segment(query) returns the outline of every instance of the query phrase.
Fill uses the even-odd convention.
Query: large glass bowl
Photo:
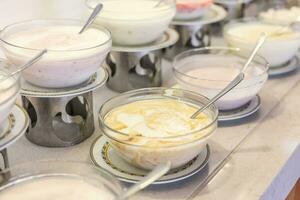
[[[16,71],[17,69],[14,65],[2,59],[0,59],[0,127],[2,123],[6,118],[7,118],[12,108],[15,103],[17,97],[18,97],[20,89],[20,78],[19,74],[17,74],[8,78],[7,75],[12,73]]]
[[[42,59],[27,69],[23,71],[22,76],[29,82],[35,85],[43,87],[58,88],[68,87],[80,84],[88,80],[98,69],[105,58],[111,47],[111,41],[110,32],[105,28],[98,26],[94,26],[92,27],[104,33],[108,36],[106,41],[98,44],[96,43],[92,46],[88,48],[67,50],[46,49],[49,51],[43,57]],[[7,39],[10,35],[21,31],[51,26],[78,26],[80,30],[84,22],[76,20],[62,19],[45,20],[41,19],[42,20],[34,20],[16,23],[5,27],[0,33],[0,39],[2,48],[9,61],[17,65],[21,65],[39,53],[43,49],[36,49],[29,47],[24,47],[10,42]]]
[[[105,171],[88,164],[77,162],[55,161],[33,161],[35,162],[20,164],[0,172],[0,200],[12,200],[51,199],[80,200],[94,200],[98,199],[113,200],[122,193],[123,190],[119,182],[112,176]]]
[[[250,52],[243,52],[240,50],[235,48],[219,47],[207,47],[205,48],[190,50],[182,53],[176,56],[173,62],[173,72],[176,80],[180,87],[184,89],[193,91],[206,96],[211,99],[229,84],[231,80],[221,79],[224,76],[221,74],[217,74],[213,77],[207,77],[200,74],[191,74],[187,72],[202,68],[215,67],[225,68],[232,66],[241,69],[246,62],[248,58],[241,55],[250,55]],[[268,62],[262,57],[256,55],[248,69],[251,76],[246,75],[245,79],[236,87],[216,102],[217,107],[221,110],[231,110],[242,106],[251,100],[260,90],[268,78]],[[221,73],[225,73],[223,69]]]
[[[92,10],[98,2],[103,4],[103,8],[101,12],[96,18],[95,23],[102,25],[108,28],[112,33],[113,43],[119,45],[123,46],[128,45],[141,45],[153,42],[161,37],[168,27],[176,13],[176,7],[175,0],[166,0],[162,2],[160,6],[155,7],[159,0],[90,0],[86,0],[88,8],[92,11]],[[109,6],[105,6],[109,3],[115,3],[120,5],[115,7]],[[143,2],[147,4],[150,2],[153,6],[149,7],[150,6],[144,7]]]
[[[272,30],[268,28],[266,32],[269,36],[264,44],[261,48],[259,52],[263,57],[265,57],[270,64],[270,67],[279,67],[285,64],[291,60],[295,56],[298,51],[300,47],[300,33],[296,32],[294,36],[289,37],[281,36],[281,38],[277,38],[270,36],[274,32],[282,30],[283,27],[281,25],[271,24],[261,21],[256,18],[243,18],[245,19],[234,20],[227,24],[224,28],[224,36],[226,41],[230,47],[236,47],[245,50],[249,50],[249,51],[253,49],[259,36],[260,32],[258,32],[257,28],[252,25],[255,24],[259,24],[266,25],[269,27],[273,27]],[[253,26],[253,31],[259,33],[253,37],[250,42],[246,37],[242,36],[243,34],[237,32],[233,34],[233,28],[242,27],[248,27]]]
[[[99,112],[99,117],[100,127],[104,134],[108,139],[114,150],[122,157],[131,164],[140,168],[149,170],[154,168],[157,165],[166,162],[168,159],[172,164],[172,168],[176,168],[185,164],[197,156],[202,151],[217,128],[218,109],[213,105],[204,111],[205,115],[210,119],[209,124],[198,130],[197,130],[176,136],[160,137],[155,137],[137,136],[133,139],[128,135],[110,128],[105,122],[105,118],[110,111],[115,108],[126,104],[142,100],[157,99],[175,99],[185,103],[195,105],[199,108],[208,102],[207,98],[201,95],[188,91],[178,89],[156,88],[147,88],[124,93],[112,98],[103,104]]]

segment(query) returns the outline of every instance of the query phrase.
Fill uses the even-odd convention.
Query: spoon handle
[[[160,6],[160,4],[165,0],[159,0],[158,3],[153,7],[155,8]]]
[[[202,112],[207,108],[213,104],[215,102],[226,94],[239,84],[244,78],[245,74],[242,72],[238,74],[233,81],[232,81],[219,93],[212,99],[209,102],[209,103],[202,107],[190,117],[193,119],[194,119]]]
[[[92,13],[88,19],[87,21],[82,28],[79,33],[80,34],[86,30],[93,22],[96,18],[96,17],[102,9],[103,8],[103,4],[99,3],[94,9]]]
[[[29,67],[40,60],[45,53],[47,53],[47,50],[45,49],[43,50],[27,62],[21,66],[20,66],[18,70],[15,71],[8,75],[8,77],[14,76],[15,75],[21,72]]]
[[[171,162],[170,161],[166,161],[168,162],[159,165],[154,168],[154,170],[149,173],[144,179],[128,189],[127,191],[122,194],[120,195],[122,196],[117,197],[116,200],[122,200],[126,199],[134,194],[148,186],[158,179],[164,175],[170,170],[171,166]]]
[[[242,71],[240,72],[245,73],[246,70],[254,58],[258,51],[264,43],[267,37],[267,34],[263,32],[260,37],[258,41],[249,58],[246,63],[242,69]]]

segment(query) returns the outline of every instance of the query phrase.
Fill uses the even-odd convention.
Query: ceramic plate
[[[21,95],[25,96],[38,97],[64,97],[72,95],[77,95],[91,91],[95,89],[104,85],[108,77],[108,73],[107,70],[101,67],[98,70],[90,79],[84,83],[81,84],[73,87],[63,88],[49,88],[39,87],[31,84],[23,79],[21,79],[22,90],[21,91]]]
[[[268,72],[270,76],[274,76],[283,75],[291,72],[296,70],[299,66],[299,58],[297,57],[295,57],[285,65],[281,67],[270,67]]]
[[[219,111],[219,116],[218,121],[228,121],[241,119],[249,116],[253,114],[259,110],[261,103],[260,97],[257,94],[257,96],[245,105],[239,108],[231,110],[225,111]]]
[[[23,135],[28,127],[29,123],[29,118],[26,112],[23,108],[18,105],[15,105],[6,121],[0,126],[0,151],[6,148],[13,143]]]
[[[205,11],[204,15],[198,18],[189,20],[173,20],[172,25],[183,25],[181,26],[188,25],[186,26],[193,25],[203,25],[210,24],[218,22],[222,20],[227,16],[227,11],[226,13],[225,9],[220,6],[216,5],[212,5],[210,8]]]
[[[135,167],[131,165],[124,160],[116,154],[104,136],[97,138],[91,147],[90,154],[92,162],[97,166],[101,167],[105,169],[124,182],[135,183],[141,180],[149,172]],[[152,184],[163,184],[170,183],[182,180],[192,176],[203,169],[207,165],[209,158],[210,154],[210,150],[208,144],[204,151],[202,152],[195,158],[185,165],[179,168],[171,170],[170,172],[157,181]]]
[[[112,51],[123,52],[143,52],[148,51],[159,50],[170,46],[174,44],[178,41],[179,37],[178,33],[173,29],[168,28],[164,33],[163,36],[154,42],[150,44],[145,45],[133,46],[121,46],[113,45],[112,50]]]

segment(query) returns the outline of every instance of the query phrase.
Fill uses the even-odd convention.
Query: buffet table
[[[209,163],[209,167],[199,173],[184,181],[158,186],[153,186],[138,194],[133,199],[192,199],[218,199],[226,196],[232,199],[284,199],[292,188],[300,176],[300,139],[298,117],[300,114],[299,106],[300,90],[300,78],[298,72],[288,76],[272,79],[267,82],[260,94],[262,101],[262,106],[258,113],[247,119],[236,123],[226,124],[221,124],[216,135],[212,138],[211,149],[212,151]],[[23,137],[8,149],[9,157],[11,165],[36,160],[46,159],[71,160],[87,162],[91,162],[89,154],[91,144],[101,133],[98,128],[92,137],[80,144],[73,147],[65,148],[50,148],[40,147],[31,143],[24,137]],[[97,113],[103,101],[116,94],[107,88],[102,88],[97,91],[94,97],[95,107],[94,112]],[[174,83],[170,77],[171,64],[165,61],[163,66],[164,72],[164,85],[169,86]],[[209,183],[204,188],[202,183]],[[228,158],[226,156],[234,150],[234,151]],[[96,118],[94,123],[98,124]]]
[[[200,172],[185,180],[173,183],[150,187],[130,199],[152,200],[156,199],[197,200],[212,200],[216,199],[249,200],[258,199],[269,200],[284,199],[300,177],[300,124],[298,120],[300,113],[300,81],[299,70],[286,76],[271,78],[264,86],[259,94],[261,98],[261,106],[259,111],[248,118],[230,123],[221,123],[210,144],[211,154],[208,165]],[[102,134],[98,126],[97,114],[102,103],[109,98],[117,94],[106,87],[102,87],[94,92],[94,109],[96,130],[92,136],[85,141],[72,147],[64,148],[51,148],[41,147],[31,143],[24,136],[8,148],[9,160],[11,166],[21,163],[37,160],[67,160],[91,163],[90,154],[90,148],[93,142]],[[59,3],[51,0],[45,3],[44,10],[36,11],[33,5],[37,4],[42,5],[41,1],[31,0],[22,3],[22,9],[27,9],[32,16],[23,16],[21,11],[10,18],[2,16],[0,27],[18,20],[36,16],[48,17],[55,12],[57,17],[73,17],[79,18],[86,15],[81,8],[85,5],[80,1],[72,1],[72,8],[65,12],[71,1],[66,0]],[[171,65],[168,61],[164,61],[162,66],[163,72],[163,86],[169,87],[174,85],[171,70]],[[4,1],[2,5],[10,8],[18,1]],[[213,38],[213,45],[224,44],[221,39]],[[7,16],[12,13],[8,8],[0,14]],[[125,184],[126,188],[131,185]]]

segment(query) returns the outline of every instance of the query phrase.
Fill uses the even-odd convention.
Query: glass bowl
[[[95,43],[92,47],[66,50],[53,49],[45,47],[49,51],[38,62],[22,72],[23,77],[29,82],[37,86],[55,88],[62,88],[77,85],[86,81],[96,72],[105,58],[111,47],[111,39],[110,32],[105,28],[98,26],[93,26],[97,31],[102,32],[105,37],[103,43]],[[45,28],[53,26],[71,27],[74,26],[80,29],[84,23],[78,20],[60,19],[46,20],[41,19],[39,20],[34,20],[16,23],[5,27],[0,33],[0,39],[2,48],[9,61],[17,65],[21,65],[39,53],[44,48],[38,49],[28,46],[24,46],[11,42],[9,37],[13,34],[23,31],[31,30],[33,31],[37,28]],[[55,39],[60,40],[64,35],[58,35]]]
[[[224,36],[226,41],[230,47],[235,47],[249,51],[253,49],[260,34],[264,31],[268,34],[273,33],[276,31],[281,30],[282,26],[280,25],[266,23],[255,18],[245,18],[243,19],[235,20],[231,22],[224,27]],[[296,54],[300,46],[300,33],[295,32],[291,30],[291,34],[284,34],[280,36],[276,37],[269,37],[262,47],[259,52],[263,57],[265,57],[270,64],[270,67],[279,67],[285,64],[291,60]],[[244,29],[244,33],[240,30]],[[248,37],[251,36],[251,39]]]
[[[175,168],[185,164],[197,156],[202,151],[217,128],[218,109],[213,105],[204,111],[205,116],[209,119],[201,128],[197,128],[192,131],[184,132],[181,134],[158,136],[157,133],[153,136],[145,135],[130,135],[114,129],[110,127],[106,124],[105,120],[108,115],[114,108],[131,103],[143,100],[174,100],[199,108],[208,102],[207,98],[201,95],[188,91],[178,89],[158,88],[148,88],[127,92],[119,95],[105,102],[101,107],[99,113],[99,119],[100,127],[104,134],[108,139],[113,148],[121,157],[134,166],[148,170],[152,169],[159,164],[163,163],[167,160],[171,161],[172,165],[171,168]],[[153,121],[162,119],[159,114]],[[163,122],[166,117],[164,116]]]
[[[176,20],[189,20],[201,17],[209,7],[213,4],[213,0],[179,0],[176,5],[177,11],[175,17]]]
[[[103,3],[103,8],[101,12],[96,18],[95,23],[102,25],[108,28],[112,33],[113,43],[118,45],[125,46],[144,45],[153,42],[161,37],[168,27],[176,13],[176,7],[175,0],[167,0],[163,1],[160,6],[156,7],[155,6],[158,2],[158,0],[87,0],[86,2],[88,7],[91,11],[97,3]]]
[[[18,74],[15,75],[8,78],[7,79],[7,75],[11,73],[16,71],[17,69],[14,65],[2,59],[0,59],[0,125],[1,125],[3,121],[7,118],[11,110],[14,105],[17,98],[19,94],[20,88],[20,75]]]
[[[246,62],[248,58],[241,55],[250,55],[250,52],[245,52],[241,53],[242,51],[236,48],[218,47],[207,47],[205,48],[195,49],[184,52],[176,56],[173,62],[173,72],[176,80],[182,89],[193,91],[206,96],[212,98],[228,85],[231,80],[235,77]],[[256,56],[249,67],[247,71],[245,79],[236,87],[216,102],[217,107],[221,110],[229,110],[241,107],[252,99],[260,90],[268,78],[268,62],[262,57]]]
[[[0,186],[1,200],[17,200],[21,199],[24,200],[41,199],[54,199],[77,200],[84,200],[82,199],[94,200],[98,199],[113,200],[122,193],[123,190],[119,182],[112,176],[105,171],[88,164],[77,162],[55,161],[33,161],[35,162],[21,164],[6,170],[0,172]]]

